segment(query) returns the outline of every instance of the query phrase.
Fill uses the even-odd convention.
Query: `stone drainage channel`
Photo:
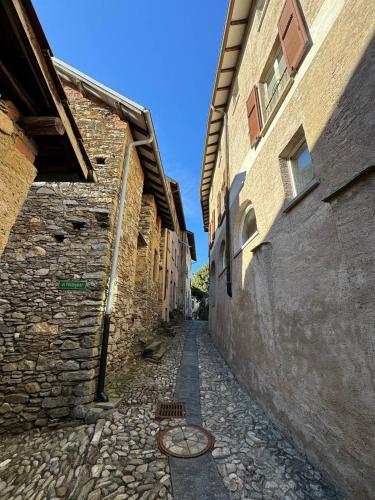
[[[204,322],[189,321],[183,323],[183,328],[176,328],[177,336],[166,340],[166,354],[160,364],[153,364],[140,360],[125,370],[117,372],[111,379],[111,393],[122,400],[118,408],[98,420],[95,425],[71,425],[45,431],[34,430],[20,435],[2,437],[0,444],[0,498],[6,500],[37,500],[65,498],[75,500],[148,500],[162,498],[179,500],[232,499],[335,499],[342,498],[281,435],[254,401],[244,393],[212,344]],[[193,458],[168,457],[159,450],[157,444],[159,433],[171,427],[187,425],[200,426],[211,431],[215,439],[214,450]],[[157,401],[173,399],[186,402],[186,417],[182,419],[154,421]]]

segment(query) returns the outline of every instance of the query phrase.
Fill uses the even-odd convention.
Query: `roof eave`
[[[213,90],[211,98],[206,130],[206,135],[202,165],[200,185],[200,196],[204,227],[205,232],[208,230],[209,213],[209,195],[217,158],[219,140],[222,132],[223,115],[211,109],[217,105],[216,98],[218,94],[219,82],[222,75],[221,70],[223,69],[224,59],[227,53],[233,55],[226,57],[231,60],[235,57],[235,64],[229,64],[229,67],[224,66],[226,70],[231,69],[226,74],[230,74],[229,82],[225,85],[225,91],[219,91],[223,92],[224,98],[220,101],[221,111],[226,111],[229,103],[233,84],[243,50],[243,44],[252,12],[253,0],[230,0],[228,8],[219,57]],[[240,42],[234,46],[228,46],[229,33],[231,28],[239,30]],[[214,122],[219,124],[217,131],[217,139],[216,144],[209,143],[210,135],[210,129]],[[211,146],[216,146],[215,151],[211,151],[207,154],[207,149]],[[208,164],[214,167],[210,170],[205,168]],[[245,14],[236,18],[239,12],[245,12]],[[207,161],[208,154],[210,154],[209,164]],[[212,152],[214,152],[214,159],[212,159]],[[203,179],[205,182],[203,190]]]
[[[78,87],[77,82],[80,82],[81,88],[110,107],[120,118],[128,123],[134,138],[136,141],[152,136],[154,141],[149,145],[139,146],[140,159],[146,178],[148,169],[146,154],[150,154],[150,147],[152,151],[152,156],[149,160],[156,168],[164,194],[163,203],[167,206],[166,210],[162,205],[160,201],[156,201],[158,206],[163,226],[174,231],[175,227],[173,220],[172,209],[168,195],[168,189],[154,127],[151,115],[148,109],[137,103],[116,92],[80,71],[64,62],[53,57],[53,61],[59,75],[64,79],[76,87]]]

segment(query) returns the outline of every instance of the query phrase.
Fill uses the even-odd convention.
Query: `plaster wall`
[[[5,102],[0,101],[0,255],[1,255],[8,240],[10,231],[25,200],[28,192],[36,175],[36,170],[33,164],[35,153],[29,145],[29,141],[24,137],[24,141],[20,136],[21,131],[15,123],[15,116],[9,115],[7,106]]]
[[[238,74],[240,96],[236,104],[230,103],[228,116],[230,170],[233,298],[226,296],[225,273],[221,273],[219,262],[220,245],[225,236],[225,219],[217,231],[210,252],[210,263],[215,265],[214,285],[210,290],[210,328],[213,338],[240,381],[258,400],[273,419],[309,458],[351,498],[371,498],[375,487],[373,472],[375,436],[373,416],[375,412],[374,371],[374,307],[372,291],[375,285],[373,248],[375,242],[372,227],[375,215],[374,172],[364,170],[375,162],[373,109],[375,82],[373,68],[375,57],[373,38],[374,10],[367,1],[345,1],[300,2],[311,37],[312,44],[280,108],[255,149],[250,149],[246,111],[246,100],[253,85],[258,82],[277,34],[276,22],[284,2],[275,0],[270,2],[260,33],[252,23]],[[288,173],[279,157],[302,126],[312,158],[315,175],[321,182],[290,211],[284,211],[292,196]],[[238,228],[243,206],[249,201],[254,204],[259,234],[241,250],[238,243]],[[210,215],[215,207],[217,191],[221,189],[222,167],[217,165],[210,195]],[[322,201],[340,186],[348,184],[346,188],[328,201]],[[360,175],[355,183],[348,182],[354,175]],[[225,159],[223,139],[222,155]]]

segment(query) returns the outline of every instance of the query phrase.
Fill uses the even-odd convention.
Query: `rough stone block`
[[[29,399],[29,395],[24,393],[17,393],[13,394],[8,394],[5,396],[6,402],[11,403],[9,404],[26,403]]]
[[[63,372],[58,375],[58,379],[62,381],[81,381],[90,380],[94,378],[95,376],[95,372],[94,368],[89,370],[84,370],[74,371],[70,372],[70,371]]]
[[[56,408],[48,410],[48,415],[52,418],[59,418],[67,416],[70,414],[70,408],[68,407],[58,407],[60,408]]]
[[[54,408],[66,406],[68,405],[70,401],[70,397],[67,397],[59,396],[57,397],[47,397],[43,399],[42,406],[44,408]]]
[[[64,341],[60,348],[60,349],[65,350],[69,350],[76,349],[80,347],[80,343],[76,341],[73,341],[69,339],[68,339]]]
[[[35,369],[36,363],[35,361],[31,360],[24,359],[18,363],[18,369],[21,370],[25,370],[25,371],[29,370],[31,371]]]
[[[85,420],[86,424],[92,424],[97,422],[100,418],[103,413],[103,410],[100,408],[94,408],[96,407],[89,409],[85,417]]]
[[[40,386],[38,383],[33,382],[25,384],[25,389],[27,393],[38,393],[40,390]]]
[[[80,419],[84,419],[88,411],[88,409],[86,406],[82,405],[76,405],[72,410],[72,418]]]

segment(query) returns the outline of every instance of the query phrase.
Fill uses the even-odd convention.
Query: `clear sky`
[[[199,194],[200,175],[208,111],[219,53],[228,0],[59,0],[32,0],[55,56],[61,59],[111,88],[150,109],[166,174],[179,181],[188,229],[195,232],[198,260],[192,269],[196,269],[208,260],[207,233],[203,233]]]

